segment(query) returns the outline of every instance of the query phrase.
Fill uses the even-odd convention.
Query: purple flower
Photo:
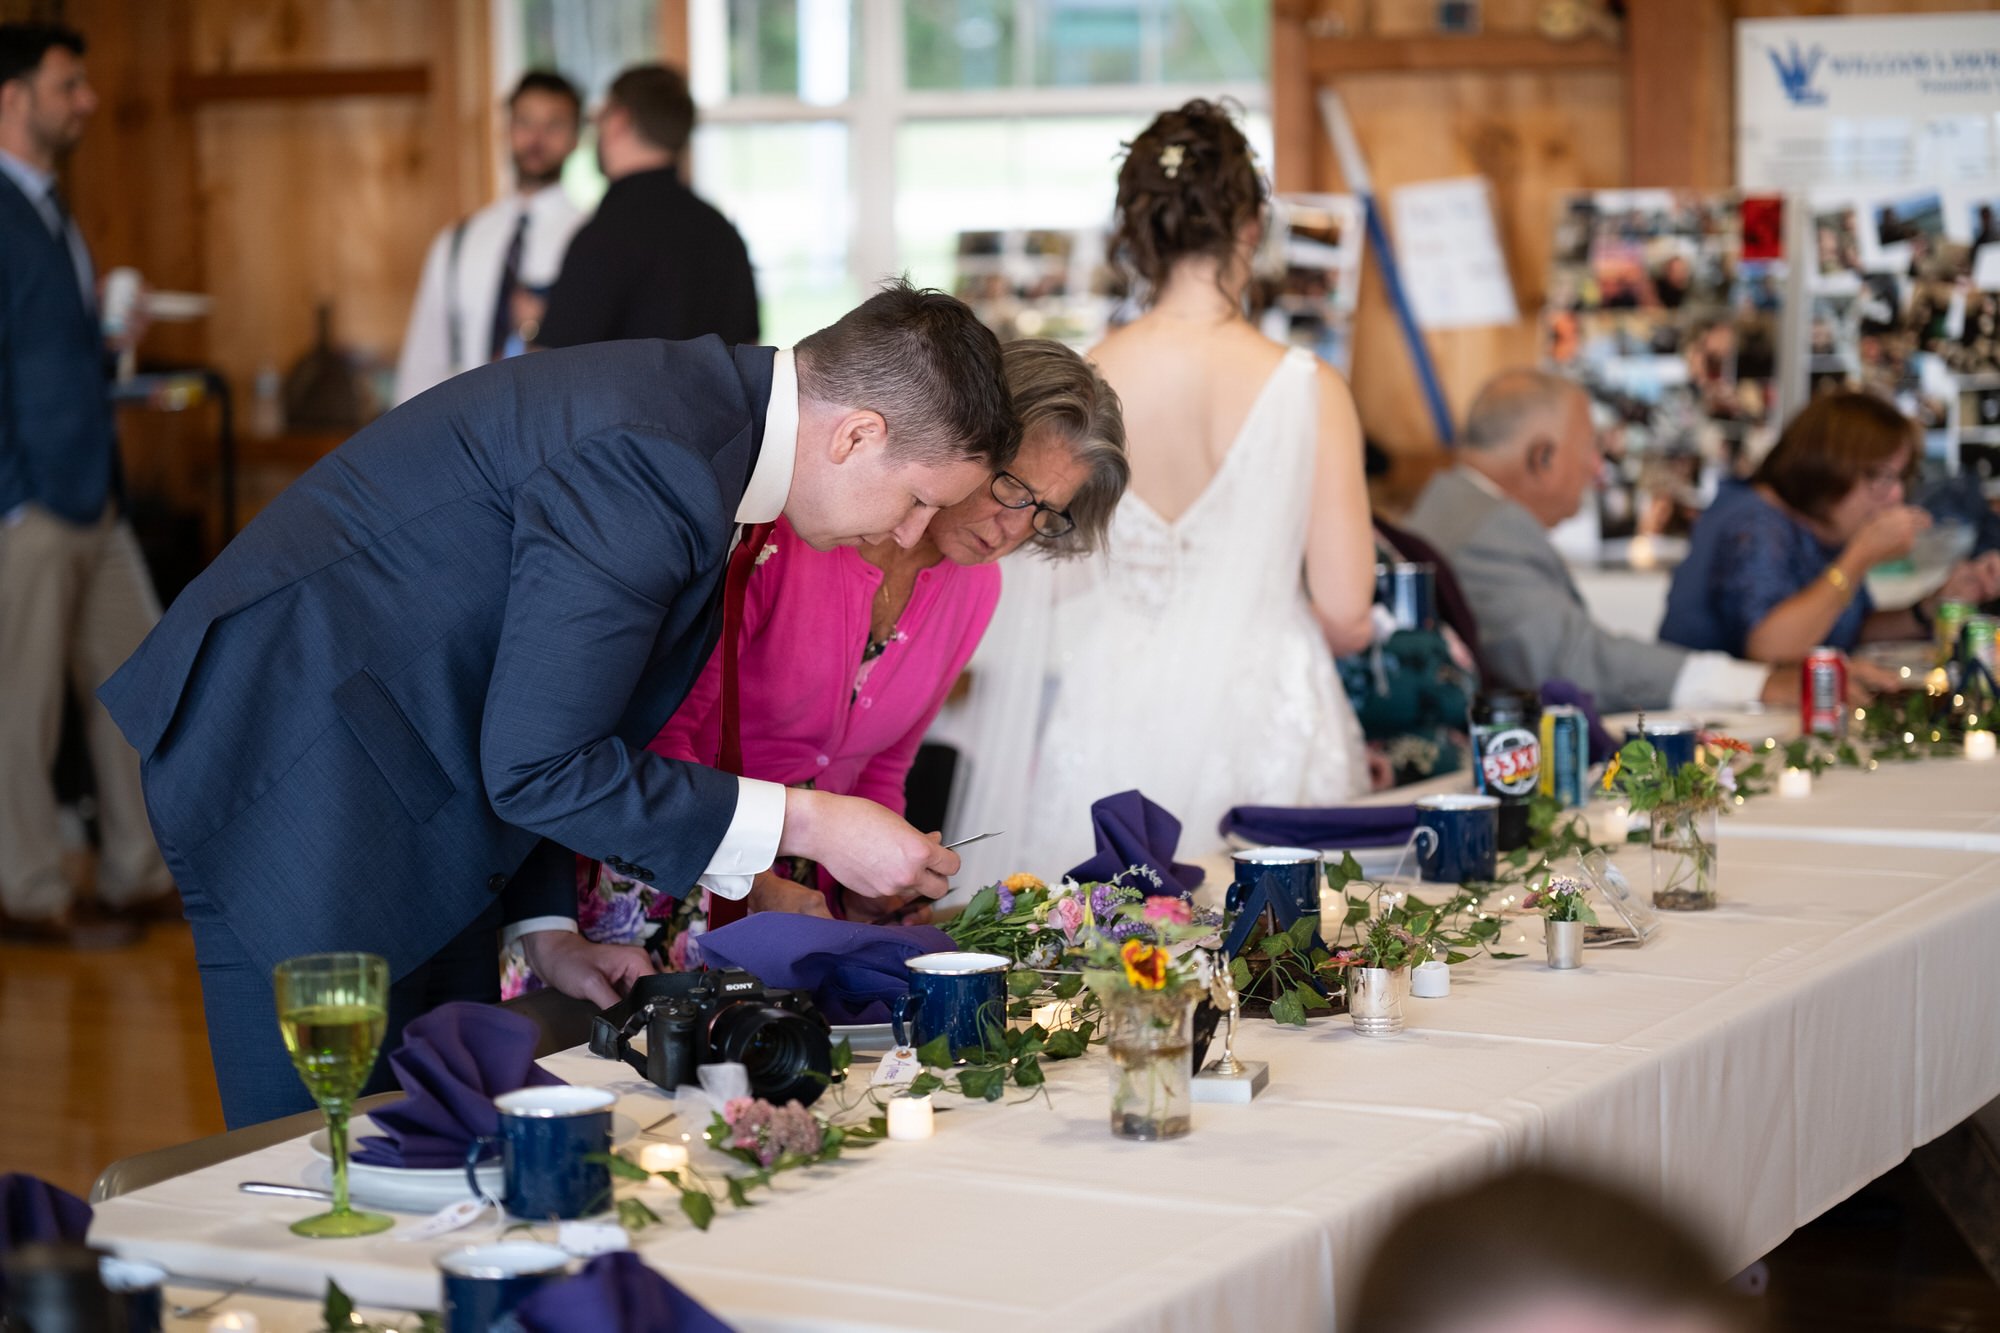
[[[1107,883],[1100,883],[1091,890],[1090,905],[1093,915],[1101,921],[1111,916],[1115,908],[1114,887]]]
[[[774,1113],[769,1132],[769,1145],[773,1152],[767,1160],[761,1152],[760,1159],[766,1165],[785,1153],[795,1153],[802,1156],[810,1156],[820,1151],[823,1143],[823,1130],[817,1118],[794,1099]]]
[[[624,944],[637,942],[644,931],[647,921],[643,897],[635,888],[585,898],[580,904],[580,919],[579,928],[593,942]],[[586,904],[595,907],[594,911],[583,910]]]
[[[1004,919],[1012,915],[1015,908],[1016,896],[1012,891],[1003,885],[996,886],[997,914],[999,918]]]
[[[1122,942],[1136,937],[1150,941],[1152,937],[1151,932],[1146,924],[1139,921],[1127,920],[1118,922],[1110,926],[1107,932],[1110,939],[1116,942]]]

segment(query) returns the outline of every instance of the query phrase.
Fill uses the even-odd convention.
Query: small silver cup
[[[1351,967],[1346,970],[1346,991],[1348,1011],[1355,1030],[1367,1036],[1386,1036],[1401,1032],[1405,1027],[1404,1003],[1409,993],[1411,974],[1408,968],[1393,969],[1359,967]]]
[[[1547,964],[1551,969],[1566,970],[1580,967],[1584,925],[1583,921],[1561,921],[1545,920],[1545,944]]]

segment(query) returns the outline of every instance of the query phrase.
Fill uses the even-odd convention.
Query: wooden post
[[[1732,5],[1729,0],[1628,0],[1625,73],[1629,185],[1636,187],[1724,190],[1733,183],[1733,100]]]

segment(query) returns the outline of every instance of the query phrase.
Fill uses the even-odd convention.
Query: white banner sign
[[[1990,179],[2000,174],[2000,13],[1893,17],[1747,20],[1737,22],[1737,171],[1739,187],[1754,191],[1832,184],[1951,183]]]

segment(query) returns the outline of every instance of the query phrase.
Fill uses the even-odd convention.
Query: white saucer
[[[349,1188],[355,1202],[378,1208],[428,1213],[472,1197],[463,1167],[417,1168],[378,1166],[349,1160]],[[307,1138],[308,1147],[318,1160],[308,1171],[308,1183],[325,1189],[331,1186],[331,1166],[327,1131],[322,1128]],[[481,1187],[489,1197],[499,1197],[503,1190],[503,1166],[498,1159],[484,1162],[476,1168]],[[639,1124],[621,1113],[613,1112],[613,1145],[621,1145],[638,1136]],[[383,1132],[365,1115],[352,1119],[349,1130],[350,1149],[364,1137]]]
[[[830,1039],[837,1044],[842,1037],[848,1038],[852,1051],[859,1052],[887,1051],[894,1048],[893,1025],[889,1023],[880,1024],[832,1025],[830,1029]]]

